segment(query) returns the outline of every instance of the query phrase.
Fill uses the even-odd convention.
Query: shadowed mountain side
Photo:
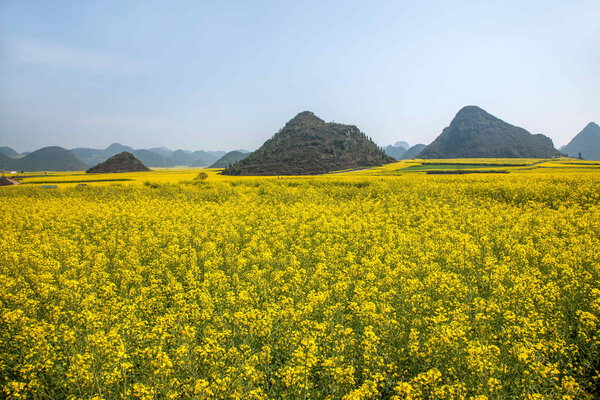
[[[130,152],[122,152],[95,166],[87,170],[86,173],[114,173],[137,172],[151,171]]]
[[[561,155],[554,147],[551,139],[546,136],[539,134],[533,135],[524,129],[507,123],[497,118],[476,106],[467,106],[460,110],[447,128],[428,146],[419,154],[419,158],[549,158]]]
[[[591,122],[579,133],[565,146],[560,150],[564,153],[571,157],[578,157],[581,152],[581,158],[588,160],[600,160],[600,126],[593,122]]]
[[[306,175],[321,174],[333,171],[387,163],[396,161],[384,153],[378,146],[355,126],[335,123],[326,123],[311,112],[307,111],[300,113],[286,124],[281,130],[268,140],[256,151],[230,168],[225,169],[222,173],[226,175]]]

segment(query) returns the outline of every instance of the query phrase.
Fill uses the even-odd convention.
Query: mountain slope
[[[497,118],[476,106],[467,106],[460,110],[447,128],[428,146],[419,154],[419,158],[550,158],[560,154],[554,147],[551,139],[541,134],[533,135],[524,129],[509,124]]]
[[[141,161],[144,165],[149,166],[162,168],[172,166],[172,164],[161,155],[149,150],[142,149],[138,150],[134,150],[132,153],[137,159]]]
[[[19,157],[19,153],[18,153],[13,149],[9,147],[3,146],[5,147],[0,147],[0,154],[3,154],[11,158],[15,158]]]
[[[417,158],[419,156],[423,149],[427,147],[425,144],[416,144],[408,149],[402,156],[400,159],[402,160],[409,159]]]
[[[593,122],[591,122],[579,133],[565,146],[560,150],[564,153],[572,157],[578,157],[580,152],[583,159],[590,160],[600,160],[600,126]]]
[[[394,162],[393,158],[389,157],[355,126],[335,123],[326,123],[311,112],[307,111],[300,113],[286,124],[283,128],[257,150],[230,168],[225,169],[222,173],[228,175],[303,175],[320,174],[333,171]]]
[[[396,159],[396,160],[400,160],[404,153],[407,151],[408,147],[405,147],[397,144],[400,143],[398,142],[395,144],[384,147],[384,150],[385,154]]]
[[[71,152],[61,147],[55,146],[50,146],[32,152],[23,157],[16,159],[11,159],[3,155],[6,159],[0,160],[0,164],[6,164],[0,166],[6,169],[29,171],[75,171],[84,170],[88,167]]]
[[[226,168],[248,157],[250,153],[245,153],[238,151],[232,151],[227,153],[222,157],[210,166],[210,168]]]
[[[86,173],[113,173],[136,172],[151,171],[130,152],[122,152],[95,166],[87,170]]]
[[[3,153],[0,153],[0,170],[4,171],[5,170],[11,170],[15,169],[16,161],[18,161],[8,156]]]

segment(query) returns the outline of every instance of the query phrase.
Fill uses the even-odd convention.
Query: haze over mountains
[[[382,149],[355,126],[326,122],[307,111],[300,113],[254,153],[244,150],[226,151],[203,151],[171,150],[165,147],[157,147],[149,149],[136,149],[115,142],[105,149],[77,148],[70,150],[55,146],[42,148],[31,153],[18,153],[10,147],[0,147],[0,168],[5,170],[42,171],[72,171],[83,170],[101,163],[118,154],[128,152],[146,166],[155,168],[176,166],[226,168],[223,174],[238,175],[271,175],[316,174],[338,170],[376,165],[397,160],[421,158],[549,158],[561,155],[554,147],[551,139],[541,134],[534,135],[523,129],[505,122],[476,106],[468,106],[461,109],[450,123],[430,145],[418,144],[411,147],[404,141],[399,141]],[[592,121],[561,150],[563,155],[591,160],[600,160],[600,127]]]
[[[105,149],[77,148],[70,150],[90,167],[104,161],[117,154],[124,152],[129,152],[136,156],[141,162],[148,166],[155,167],[191,166],[193,164],[196,166],[208,166],[216,161],[226,153],[223,151],[205,151],[201,150],[195,151],[177,150],[173,151],[165,147],[150,149],[136,149],[117,143],[113,143]]]
[[[416,158],[419,154],[426,146],[425,144],[417,144],[413,146],[409,146],[408,142],[397,142],[393,145],[389,145],[384,148],[385,153],[390,156],[398,160],[402,160]]]

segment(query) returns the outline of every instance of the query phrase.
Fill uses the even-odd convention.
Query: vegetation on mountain
[[[580,132],[565,146],[560,150],[564,153],[571,157],[580,157],[586,160],[600,160],[600,126],[593,122],[591,122]]]
[[[445,128],[439,136],[419,154],[419,158],[549,158],[561,155],[554,147],[551,139],[546,136],[539,134],[533,135],[524,129],[507,123],[499,119],[476,106],[467,106],[460,110],[447,128]]]
[[[388,156],[369,138],[355,126],[335,123],[327,123],[309,111],[300,113],[286,124],[283,128],[257,150],[244,159],[221,172],[227,175],[306,175],[321,174],[333,171],[354,168],[376,165],[381,165],[395,160]]]
[[[130,152],[122,152],[95,166],[87,170],[86,173],[117,173],[134,172],[149,171],[151,170],[147,167]]]

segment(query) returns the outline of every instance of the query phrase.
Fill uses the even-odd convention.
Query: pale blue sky
[[[256,149],[299,111],[310,110],[325,120],[354,124],[382,146],[404,139],[412,144],[432,142],[462,106],[475,104],[510,123],[550,136],[557,147],[566,143],[590,121],[600,122],[600,1],[309,1],[138,1],[116,0],[91,1],[1,0],[0,5],[0,143],[27,152],[46,145],[104,147],[115,141],[137,148],[159,146],[189,149]]]

